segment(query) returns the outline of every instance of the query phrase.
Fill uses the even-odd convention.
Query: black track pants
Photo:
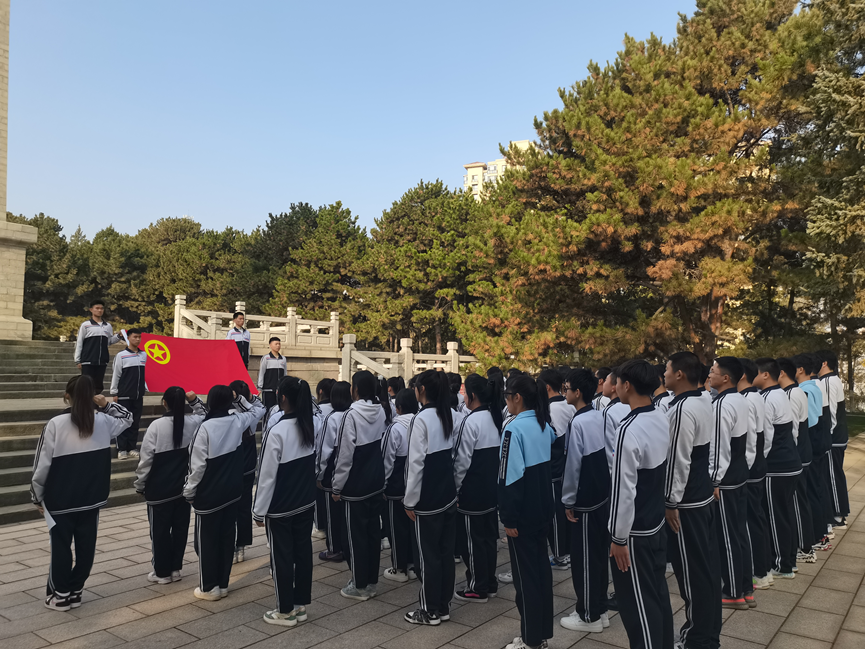
[[[498,586],[496,575],[498,540],[498,515],[495,510],[484,514],[457,514],[456,534],[457,538],[457,552],[462,559],[466,568],[467,589],[482,595],[496,594]]]
[[[118,403],[129,410],[133,416],[133,420],[131,426],[119,434],[116,438],[115,442],[118,451],[129,451],[136,450],[137,446],[140,426],[140,421],[143,410],[143,397],[136,399],[126,399],[122,398],[118,399]]]
[[[575,610],[584,622],[596,622],[606,610],[608,575],[609,537],[607,526],[609,515],[609,501],[599,508],[586,512],[578,511],[574,512],[578,520],[574,523],[570,523],[570,548],[572,581],[577,601]]]
[[[428,612],[440,614],[449,614],[451,599],[453,595],[455,582],[455,567],[454,558],[456,543],[456,504],[441,513],[425,515],[416,514],[414,525],[414,532],[418,550],[418,554],[415,569],[421,584],[419,599],[420,608]]]
[[[81,592],[93,566],[96,546],[99,512],[98,508],[83,511],[53,515],[55,524],[50,531],[50,540],[51,558],[46,595],[56,594],[60,598],[67,597],[72,593]],[[72,549],[73,541],[75,548],[74,567]]]
[[[364,500],[354,501],[343,501],[345,512],[345,526],[343,532],[343,551],[348,551],[346,557],[352,572],[352,578],[356,588],[363,589],[369,585],[378,583],[381,552],[380,517],[381,500],[379,495]]]
[[[270,546],[270,563],[279,613],[290,613],[295,607],[309,605],[311,601],[312,577],[313,570],[311,530],[313,519],[313,507],[295,515],[275,518],[265,517],[267,535]]]
[[[824,453],[820,455],[814,455],[808,473],[808,495],[811,506],[813,532],[815,537],[818,541],[827,534],[827,525],[831,523],[832,513],[831,496],[829,495],[828,472],[829,453]]]
[[[742,587],[744,593],[753,591],[751,577],[765,577],[769,568],[770,554],[768,540],[768,534],[765,504],[765,477],[755,482],[748,482],[745,487],[748,501],[747,524],[751,552],[748,558],[751,567],[750,576],[745,570]]]
[[[104,390],[104,378],[107,366],[108,365],[98,365],[86,364],[81,366],[81,375],[89,376],[92,380],[94,384],[94,389],[97,394],[101,394]]]
[[[838,520],[849,515],[850,511],[846,477],[843,469],[846,446],[832,446],[829,460],[830,482],[832,487],[830,496],[832,501],[834,517]]]
[[[253,537],[253,521],[252,517],[253,487],[255,483],[255,472],[243,476],[243,484],[241,498],[238,504],[237,513],[236,534],[235,545],[238,547],[244,547],[252,545]]]
[[[819,539],[814,537],[814,528],[811,509],[811,504],[808,495],[808,475],[810,471],[810,465],[803,465],[801,473],[796,483],[794,502],[794,509],[796,533],[799,549],[806,553],[811,551],[813,546]]]
[[[732,489],[720,489],[720,499],[716,504],[718,511],[718,527],[717,540],[722,582],[722,591],[726,597],[736,599],[742,598],[744,594],[742,588],[749,549],[749,542],[746,523],[747,519],[747,493],[744,487]],[[750,571],[750,564],[746,570]]]
[[[551,483],[551,496],[553,499],[553,511],[554,513],[548,533],[548,540],[551,552],[554,557],[560,558],[566,555],[570,550],[569,530],[570,526],[566,516],[564,504],[562,502],[562,479]]]
[[[157,577],[166,578],[171,576],[172,572],[182,570],[183,560],[187,545],[191,506],[183,497],[155,505],[148,505],[148,517],[150,525],[150,533],[152,549],[152,564]]]
[[[766,503],[769,526],[770,547],[772,552],[773,568],[781,573],[790,573],[796,564],[797,544],[797,538],[795,530],[794,493],[798,475],[790,476],[766,476]]]
[[[228,588],[235,545],[237,510],[236,502],[216,511],[206,514],[196,514],[194,546],[199,558],[200,588],[204,593],[210,591],[215,587]]]
[[[521,637],[528,646],[536,646],[553,637],[553,610],[552,573],[547,548],[547,530],[529,532],[518,529],[519,537],[507,537],[512,572],[516,594],[515,600],[521,616]]]
[[[401,500],[388,499],[386,503],[390,528],[391,558],[391,567],[402,572],[406,572],[409,565],[414,564],[412,547],[413,523],[406,513]]]

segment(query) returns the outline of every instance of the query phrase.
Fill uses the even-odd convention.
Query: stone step
[[[7,392],[25,392],[29,390],[44,392],[50,391],[55,394],[59,391],[62,394],[66,386],[66,381],[55,381],[23,382],[4,382],[0,381],[0,393]]]
[[[0,525],[39,519],[43,517],[29,501],[23,504],[0,507]],[[132,487],[124,489],[112,490],[109,496],[107,507],[113,507],[142,502],[142,497],[136,493]]]
[[[65,386],[66,382],[70,379],[80,374],[76,367],[74,371],[38,374],[24,373],[8,373],[0,374],[0,390],[3,385],[12,384],[55,383],[61,383]],[[0,370],[4,369],[1,362],[0,364]]]
[[[45,349],[50,348],[58,348],[74,350],[75,342],[46,341],[36,340],[25,341],[9,340],[0,340],[0,348],[10,347],[31,348],[41,348]]]
[[[62,405],[54,406],[47,406],[40,404],[29,405],[26,400],[22,400],[15,406],[20,404],[20,409],[5,409],[0,410],[0,420],[7,424],[15,422],[35,422],[40,421],[45,422],[49,419],[61,413],[63,409]],[[145,404],[142,415],[160,415],[164,413],[164,408],[159,404],[149,405]],[[53,398],[59,395],[53,394]]]
[[[2,487],[0,487],[0,507],[3,507],[31,503],[30,488],[29,483]],[[131,488],[136,477],[134,471],[118,473],[112,473],[111,478],[111,491]]]

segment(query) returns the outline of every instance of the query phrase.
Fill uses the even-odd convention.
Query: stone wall
[[[339,379],[340,367],[340,358],[301,358],[286,356],[288,374],[306,380],[314,391],[317,383],[324,378]],[[259,368],[260,357],[254,357],[250,359],[249,369],[253,380],[257,380]]]

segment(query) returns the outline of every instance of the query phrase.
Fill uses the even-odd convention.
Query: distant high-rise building
[[[466,172],[464,176],[464,191],[470,191],[479,201],[485,183],[495,184],[504,174],[508,166],[506,158],[500,158],[489,162],[475,162],[464,165]],[[531,146],[531,140],[522,140],[518,141],[512,141],[509,146],[524,150]]]

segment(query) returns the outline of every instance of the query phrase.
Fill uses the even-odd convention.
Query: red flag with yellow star
[[[146,365],[146,380],[149,391],[162,392],[172,386],[180,386],[186,391],[192,391],[204,396],[215,385],[228,385],[233,381],[240,379],[248,384],[252,394],[258,394],[257,390],[244,364],[235,342],[230,340],[208,340],[186,339],[154,335],[144,333],[142,337],[141,349],[145,351],[148,357]]]

